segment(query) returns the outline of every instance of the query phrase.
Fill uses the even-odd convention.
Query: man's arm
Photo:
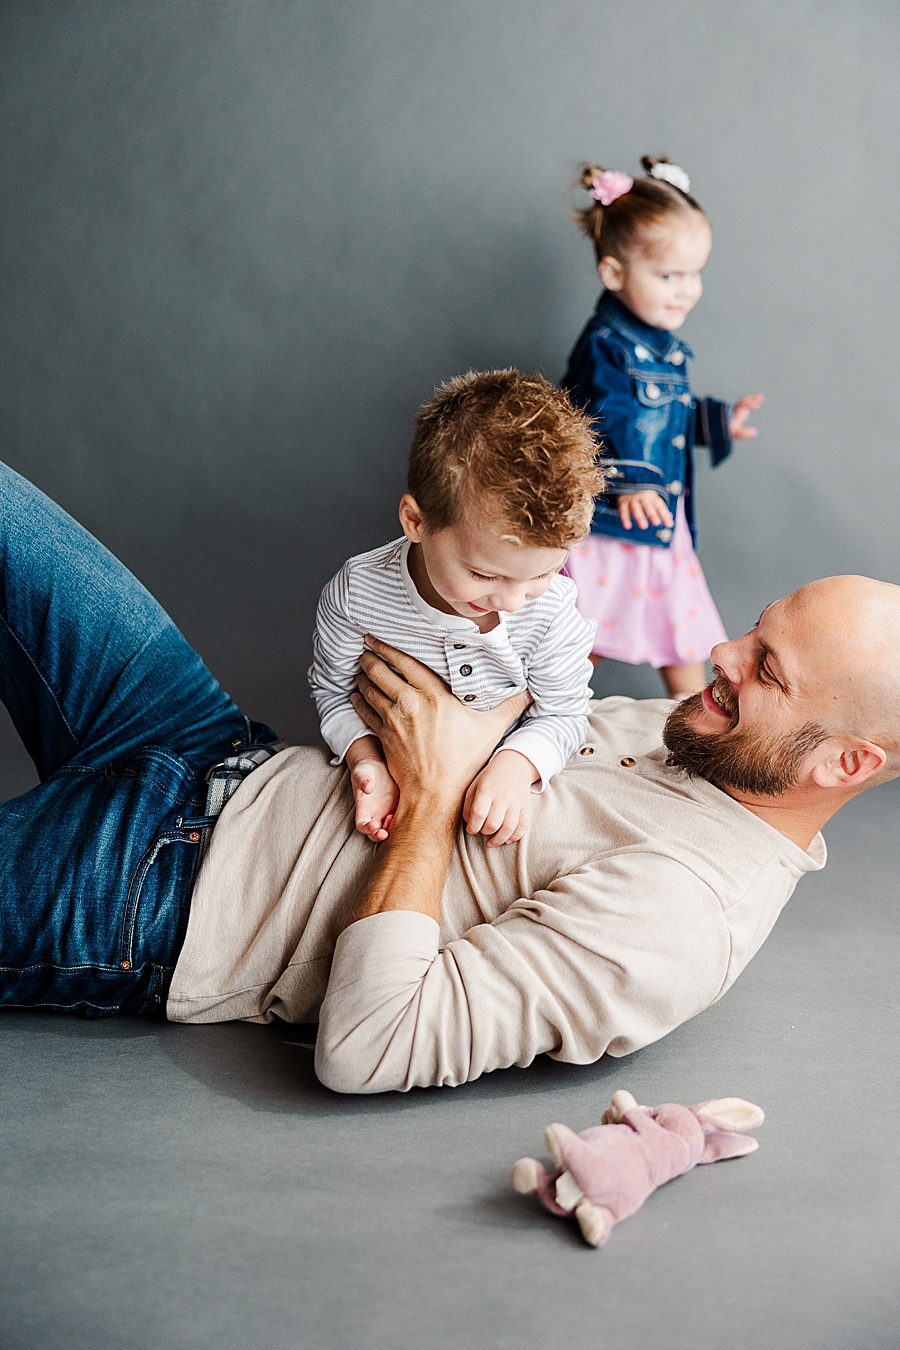
[[[390,770],[401,792],[389,839],[380,847],[348,922],[392,911],[413,911],[439,922],[441,897],[466,788],[488,759],[503,734],[527,706],[527,694],[515,695],[488,712],[471,710],[461,703],[435,674],[410,657],[370,637],[366,639],[372,650],[361,655],[360,692],[352,698],[355,710],[380,738]]]

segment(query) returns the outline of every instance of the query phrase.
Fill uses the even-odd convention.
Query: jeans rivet
[[[128,960],[123,960],[120,964],[120,968],[127,971],[131,969],[131,964]]]
[[[200,833],[196,831],[192,831],[189,835],[189,839],[194,842],[199,841],[200,837]]]

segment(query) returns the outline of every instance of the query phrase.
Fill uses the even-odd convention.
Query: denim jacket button
[[[651,360],[651,353],[642,345],[638,344],[635,348],[635,356],[640,360]]]
[[[672,537],[672,530],[665,528],[657,531],[658,538],[664,543],[668,543]]]
[[[668,357],[669,362],[679,367],[685,360],[684,354],[679,348]]]
[[[657,398],[660,394],[660,389],[655,383],[648,383],[646,386],[646,393],[649,398]]]
[[[686,441],[684,435],[679,434],[672,439],[672,443],[673,447],[680,449],[684,448]]]
[[[682,482],[679,480],[674,480],[668,484],[666,489],[669,494],[676,495],[681,493],[683,486]]]

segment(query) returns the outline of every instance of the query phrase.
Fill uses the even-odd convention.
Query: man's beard
[[[770,735],[749,727],[721,733],[705,733],[694,730],[690,724],[692,716],[703,709],[702,694],[695,694],[678,703],[668,716],[663,733],[663,740],[675,764],[725,790],[755,796],[778,796],[796,786],[803,761],[829,734],[816,722],[809,722],[797,731]],[[736,725],[737,701],[729,685],[720,674],[715,683],[716,693],[732,719],[732,729]]]

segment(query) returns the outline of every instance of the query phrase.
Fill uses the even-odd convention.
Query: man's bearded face
[[[779,796],[795,786],[804,760],[829,734],[816,722],[809,722],[794,732],[768,733],[752,726],[738,727],[738,700],[730,684],[718,671],[711,691],[715,700],[731,718],[730,726],[724,732],[701,732],[691,727],[692,718],[703,711],[702,694],[695,694],[679,702],[668,716],[662,737],[672,759],[677,765],[725,790],[755,796]]]

